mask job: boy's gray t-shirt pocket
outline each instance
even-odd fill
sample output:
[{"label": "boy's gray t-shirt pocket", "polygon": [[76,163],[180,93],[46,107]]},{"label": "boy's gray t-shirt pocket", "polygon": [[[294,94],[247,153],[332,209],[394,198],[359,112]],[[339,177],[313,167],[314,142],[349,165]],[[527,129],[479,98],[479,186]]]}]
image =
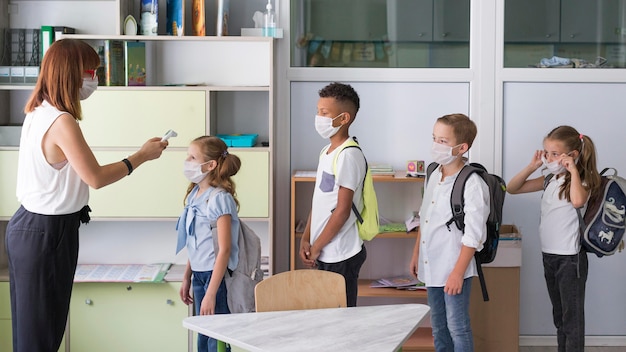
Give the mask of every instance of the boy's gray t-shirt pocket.
[{"label": "boy's gray t-shirt pocket", "polygon": [[335,184],[335,175],[323,171],[322,173],[322,177],[319,188],[323,192],[332,192],[334,188]]}]

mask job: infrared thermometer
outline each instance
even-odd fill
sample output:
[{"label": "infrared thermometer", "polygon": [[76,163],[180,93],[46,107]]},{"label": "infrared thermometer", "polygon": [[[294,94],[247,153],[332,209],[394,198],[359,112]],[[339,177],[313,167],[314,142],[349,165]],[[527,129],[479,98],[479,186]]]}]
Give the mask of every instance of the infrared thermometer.
[{"label": "infrared thermometer", "polygon": [[177,135],[178,134],[174,131],[170,129],[171,130],[168,130],[162,138],[161,141],[166,141],[171,137],[176,137]]}]

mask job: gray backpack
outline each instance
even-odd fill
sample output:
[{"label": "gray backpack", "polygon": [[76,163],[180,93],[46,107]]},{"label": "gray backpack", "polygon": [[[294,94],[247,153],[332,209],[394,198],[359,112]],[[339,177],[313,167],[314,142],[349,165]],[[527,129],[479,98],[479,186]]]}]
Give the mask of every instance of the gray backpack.
[{"label": "gray backpack", "polygon": [[[246,313],[255,311],[255,300],[254,291],[256,284],[262,281],[264,275],[261,269],[261,244],[260,239],[253,230],[242,221],[240,221],[240,228],[238,236],[238,262],[237,266],[234,270],[228,269],[224,278],[227,290],[227,296],[228,306],[231,313]],[[214,246],[216,254],[219,252],[217,226],[216,222],[211,222],[211,228]],[[214,196],[220,192],[227,192],[223,189],[217,187],[209,196],[207,202]]]}]

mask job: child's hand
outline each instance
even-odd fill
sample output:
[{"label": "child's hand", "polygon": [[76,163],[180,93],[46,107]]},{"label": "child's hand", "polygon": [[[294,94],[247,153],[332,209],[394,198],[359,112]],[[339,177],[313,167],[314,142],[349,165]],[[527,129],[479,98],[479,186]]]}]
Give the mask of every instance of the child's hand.
[{"label": "child's hand", "polygon": [[191,304],[193,303],[193,299],[190,292],[190,280],[187,278],[183,280],[179,293],[179,294],[183,303],[187,305]]},{"label": "child's hand", "polygon": [[215,314],[215,307],[216,299],[215,295],[211,295],[207,293],[206,293],[201,303],[200,311],[200,315],[211,315]]},{"label": "child's hand", "polygon": [[461,275],[456,275],[453,273],[451,273],[447,280],[445,285],[444,288],[444,292],[449,295],[456,295],[461,293],[464,279],[463,281],[463,276]]},{"label": "child's hand", "polygon": [[299,255],[304,265],[308,267],[315,267],[315,260],[311,258],[311,246],[309,242],[307,241],[302,241],[300,245]]},{"label": "child's hand", "polygon": [[571,156],[567,154],[561,154],[560,164],[566,168],[568,172],[572,173],[575,171],[577,172],[576,164],[574,158]]},{"label": "child's hand", "polygon": [[544,152],[541,150],[536,150],[529,166],[536,170],[537,169],[543,165],[542,156]]}]

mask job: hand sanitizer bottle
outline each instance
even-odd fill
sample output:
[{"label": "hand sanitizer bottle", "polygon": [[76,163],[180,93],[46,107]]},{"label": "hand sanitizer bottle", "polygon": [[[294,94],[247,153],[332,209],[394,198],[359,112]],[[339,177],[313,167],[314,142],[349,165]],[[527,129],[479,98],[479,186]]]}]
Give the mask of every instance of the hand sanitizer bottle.
[{"label": "hand sanitizer bottle", "polygon": [[266,12],[264,13],[264,17],[263,36],[270,37],[274,37],[275,35],[276,22],[275,21],[275,14],[271,4],[271,0],[268,0],[268,2],[266,6]]}]

